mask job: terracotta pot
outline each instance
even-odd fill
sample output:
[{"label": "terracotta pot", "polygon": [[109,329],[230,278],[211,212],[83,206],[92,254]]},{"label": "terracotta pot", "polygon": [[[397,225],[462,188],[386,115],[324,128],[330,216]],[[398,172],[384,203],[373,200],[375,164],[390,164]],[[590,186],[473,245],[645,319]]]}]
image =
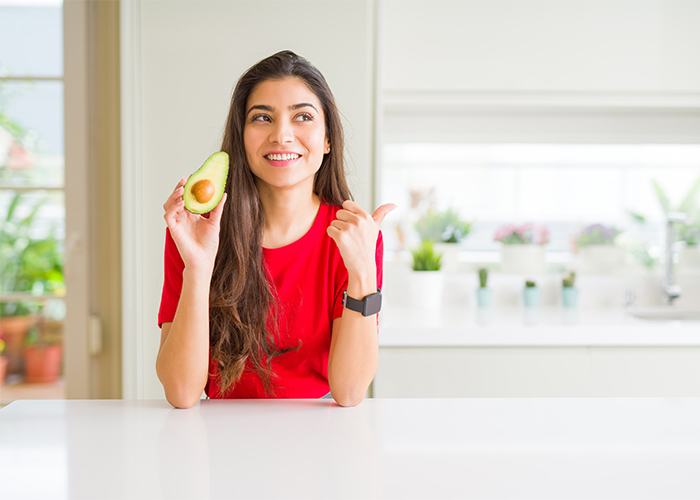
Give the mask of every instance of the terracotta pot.
[{"label": "terracotta pot", "polygon": [[3,338],[6,344],[6,348],[5,355],[8,359],[7,374],[23,373],[23,360],[22,356],[24,340],[28,331],[36,320],[33,316],[28,315],[26,316],[13,316],[0,318],[0,328],[3,332]]},{"label": "terracotta pot", "polygon": [[54,382],[59,378],[61,365],[62,351],[62,346],[58,345],[50,345],[41,347],[29,347],[24,350],[25,373],[24,382],[29,383],[49,383]]},{"label": "terracotta pot", "polygon": [[3,386],[6,374],[6,369],[8,364],[8,360],[6,356],[0,356],[0,387],[2,387]]}]

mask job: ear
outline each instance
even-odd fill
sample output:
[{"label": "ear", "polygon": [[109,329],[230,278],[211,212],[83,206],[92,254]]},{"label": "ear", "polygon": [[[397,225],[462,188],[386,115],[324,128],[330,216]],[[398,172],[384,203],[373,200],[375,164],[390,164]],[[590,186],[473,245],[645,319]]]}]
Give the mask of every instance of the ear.
[{"label": "ear", "polygon": [[323,152],[324,155],[330,152],[329,149],[331,147],[330,142],[327,136],[326,136],[324,141],[324,145]]}]

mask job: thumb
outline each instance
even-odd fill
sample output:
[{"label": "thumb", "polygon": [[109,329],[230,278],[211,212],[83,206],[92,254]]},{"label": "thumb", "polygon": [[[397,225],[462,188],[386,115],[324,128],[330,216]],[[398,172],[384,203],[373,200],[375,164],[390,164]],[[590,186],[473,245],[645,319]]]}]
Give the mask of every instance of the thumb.
[{"label": "thumb", "polygon": [[373,219],[378,226],[380,226],[387,214],[396,208],[397,208],[397,205],[391,203],[389,204],[385,204],[377,208],[372,216]]},{"label": "thumb", "polygon": [[210,220],[218,226],[220,223],[224,205],[227,199],[227,193],[224,194],[218,204],[211,212]]}]

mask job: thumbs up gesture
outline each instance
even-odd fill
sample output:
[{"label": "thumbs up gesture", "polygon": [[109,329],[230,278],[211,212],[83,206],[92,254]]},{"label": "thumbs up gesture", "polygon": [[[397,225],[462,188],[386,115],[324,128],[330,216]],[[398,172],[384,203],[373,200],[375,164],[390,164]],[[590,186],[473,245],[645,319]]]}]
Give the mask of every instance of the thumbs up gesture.
[{"label": "thumbs up gesture", "polygon": [[373,215],[369,215],[362,207],[353,201],[347,200],[342,205],[342,209],[337,211],[336,218],[327,229],[327,234],[336,242],[349,275],[357,274],[364,275],[371,274],[373,277],[376,272],[375,251],[380,225],[388,213],[396,208],[396,204],[385,204],[376,209]]}]

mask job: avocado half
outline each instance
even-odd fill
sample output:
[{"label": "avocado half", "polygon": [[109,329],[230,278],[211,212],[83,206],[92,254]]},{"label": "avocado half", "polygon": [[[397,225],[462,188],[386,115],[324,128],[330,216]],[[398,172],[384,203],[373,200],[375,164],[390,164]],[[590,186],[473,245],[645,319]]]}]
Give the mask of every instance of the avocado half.
[{"label": "avocado half", "polygon": [[227,153],[221,151],[211,155],[197,171],[191,175],[185,184],[183,198],[186,209],[192,213],[201,214],[209,212],[215,208],[223,196],[226,182],[229,165],[229,157]]}]

